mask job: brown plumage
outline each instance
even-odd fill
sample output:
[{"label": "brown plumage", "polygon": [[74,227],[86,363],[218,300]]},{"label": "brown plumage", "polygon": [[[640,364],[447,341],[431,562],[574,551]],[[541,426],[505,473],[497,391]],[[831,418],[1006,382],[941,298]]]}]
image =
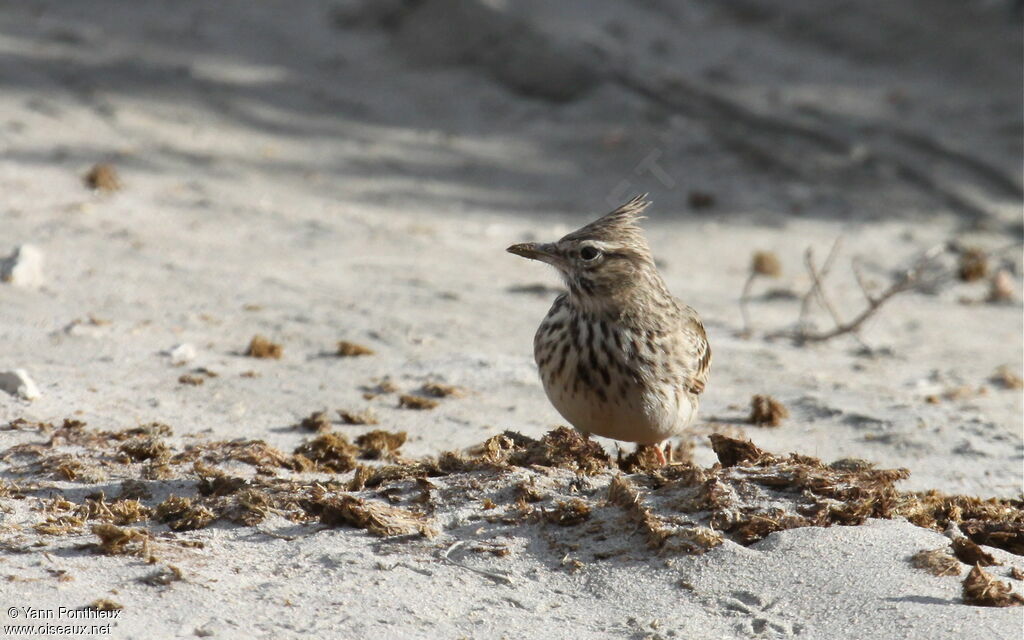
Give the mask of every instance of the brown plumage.
[{"label": "brown plumage", "polygon": [[535,357],[546,393],[557,410],[580,431],[642,444],[657,444],[683,431],[694,418],[710,372],[711,352],[699,315],[671,295],[660,275],[638,222],[648,203],[642,195],[554,243],[527,243],[510,246],[507,251],[556,266],[569,290],[557,298],[536,333],[534,344]]}]

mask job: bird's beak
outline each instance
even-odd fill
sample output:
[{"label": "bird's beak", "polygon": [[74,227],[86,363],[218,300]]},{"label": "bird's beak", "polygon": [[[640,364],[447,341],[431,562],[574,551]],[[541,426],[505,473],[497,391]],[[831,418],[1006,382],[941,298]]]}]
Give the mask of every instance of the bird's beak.
[{"label": "bird's beak", "polygon": [[506,251],[525,258],[541,261],[557,266],[560,259],[553,243],[538,243],[531,242],[512,245]]}]

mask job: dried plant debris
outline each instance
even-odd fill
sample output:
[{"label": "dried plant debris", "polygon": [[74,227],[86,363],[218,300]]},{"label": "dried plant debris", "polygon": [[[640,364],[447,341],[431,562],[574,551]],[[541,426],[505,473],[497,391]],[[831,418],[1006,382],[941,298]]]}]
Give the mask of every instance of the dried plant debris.
[{"label": "dried plant debris", "polygon": [[976,247],[969,247],[962,250],[960,254],[957,269],[958,278],[965,282],[971,282],[983,279],[988,275],[989,268],[988,263],[988,254],[983,250]]},{"label": "dried plant debris", "polygon": [[591,508],[588,503],[578,498],[575,498],[571,500],[558,502],[553,509],[545,512],[546,521],[562,526],[571,526],[579,524],[589,519],[591,515]]},{"label": "dried plant debris", "polygon": [[940,548],[932,550],[923,550],[915,554],[911,558],[911,562],[912,566],[929,572],[937,576],[959,576],[960,574],[962,565],[956,558],[951,555],[948,548]]},{"label": "dried plant debris", "polygon": [[305,431],[320,432],[329,431],[333,427],[326,411],[316,411],[304,418],[295,426],[299,429]]},{"label": "dried plant debris", "polygon": [[649,506],[645,505],[636,487],[627,479],[620,475],[615,477],[609,484],[608,493],[609,502],[625,510],[630,520],[641,528],[646,537],[648,546],[653,549],[662,548],[669,538],[678,535],[685,546],[686,552],[693,553],[705,551],[722,543],[723,537],[707,530],[707,535],[702,537],[694,536],[694,527],[672,528],[656,515]]},{"label": "dried plant debris", "polygon": [[625,456],[620,452],[616,462],[618,467],[625,472],[630,474],[634,473],[654,471],[660,469],[663,465],[658,455],[657,450],[658,445],[638,445],[633,452]]},{"label": "dried plant debris", "polygon": [[1010,567],[1009,577],[1020,581],[1024,581],[1024,570],[1016,566]]},{"label": "dried plant debris", "polygon": [[75,515],[64,515],[50,517],[43,521],[34,525],[33,528],[38,534],[58,536],[81,532],[85,525],[85,518]]},{"label": "dried plant debris", "polygon": [[465,395],[465,390],[460,387],[454,385],[450,385],[434,381],[425,383],[421,389],[422,395],[438,398],[449,397],[461,397]]},{"label": "dried plant debris", "polygon": [[416,395],[406,394],[400,395],[398,407],[402,408],[418,410],[427,410],[436,408],[440,403],[436,400]]},{"label": "dried plant debris", "polygon": [[391,432],[384,430],[374,430],[357,437],[355,443],[359,448],[361,457],[372,459],[390,458],[395,456],[400,448],[407,440],[407,432]]},{"label": "dried plant debris", "polygon": [[1018,500],[996,499],[981,499],[976,497],[947,495],[936,491],[904,494],[900,496],[902,503],[898,514],[919,526],[943,531],[951,524],[955,524],[965,536],[978,544],[1001,549],[1017,555],[1024,555],[1024,502]]},{"label": "dried plant debris", "polygon": [[332,432],[323,434],[301,445],[295,450],[295,454],[302,456],[313,462],[319,470],[337,473],[344,473],[357,468],[356,457],[360,450],[350,443],[344,435]]},{"label": "dried plant debris", "polygon": [[189,446],[182,452],[173,456],[170,461],[175,464],[191,462],[201,459],[210,463],[222,463],[228,461],[236,461],[256,467],[261,473],[272,474],[273,468],[281,468],[299,471],[311,470],[314,466],[310,461],[302,456],[289,456],[261,440],[234,440],[232,441],[216,441]]},{"label": "dried plant debris", "polygon": [[776,278],[780,276],[782,271],[781,262],[775,253],[768,251],[756,251],[752,256],[750,269],[751,273],[772,278]]},{"label": "dried plant debris", "polygon": [[234,523],[246,526],[254,526],[262,522],[271,511],[276,508],[274,499],[269,493],[256,489],[245,489],[234,495],[234,499],[226,509],[225,516]]},{"label": "dried plant debris", "polygon": [[337,347],[336,354],[341,357],[354,357],[374,355],[375,352],[371,349],[363,345],[348,341],[342,340],[337,343]]},{"label": "dried plant debris", "polygon": [[103,523],[92,526],[91,532],[98,537],[100,541],[95,545],[100,552],[109,555],[123,555],[127,554],[142,555],[148,550],[148,546],[151,536],[146,532],[140,529],[130,528],[123,528],[112,524]]},{"label": "dried plant debris", "polygon": [[199,386],[205,383],[206,378],[202,376],[191,374],[184,374],[178,377],[179,384],[191,386]]},{"label": "dried plant debris", "polygon": [[83,181],[86,187],[93,190],[109,193],[119,191],[123,186],[117,171],[114,166],[108,163],[98,163],[91,168],[83,177]]},{"label": "dried plant debris", "polygon": [[79,483],[92,484],[105,480],[107,475],[93,460],[70,454],[55,454],[38,459],[36,466],[41,472],[51,477]]},{"label": "dried plant debris", "polygon": [[167,524],[172,530],[179,531],[191,530],[204,528],[217,518],[217,514],[201,504],[195,504],[191,498],[176,496],[171,496],[157,506],[154,515],[157,520]]},{"label": "dried plant debris", "polygon": [[[407,434],[380,430],[367,432],[353,441],[334,431],[318,432],[289,455],[260,440],[212,441],[174,448],[167,425],[151,424],[116,432],[99,432],[69,420],[61,427],[39,427],[55,444],[81,447],[73,460],[87,465],[105,463],[118,475],[119,498],[109,501],[101,491],[76,501],[52,495],[29,482],[0,482],[0,494],[34,501],[35,533],[54,537],[76,535],[92,528],[102,552],[147,555],[156,538],[146,529],[165,524],[174,531],[201,529],[218,520],[226,526],[256,526],[272,514],[299,524],[321,522],[331,526],[356,526],[381,536],[434,535],[433,517],[445,517],[448,509],[465,507],[494,527],[577,526],[575,536],[638,536],[661,553],[701,553],[727,540],[748,545],[777,531],[798,527],[853,526],[872,518],[904,518],[918,526],[944,532],[953,525],[967,537],[957,544],[957,555],[969,563],[987,563],[991,558],[978,544],[1024,555],[1024,504],[1014,500],[989,500],[931,492],[911,493],[898,491],[895,484],[909,475],[904,469],[880,470],[865,462],[845,460],[830,464],[802,455],[776,456],[744,440],[713,433],[710,440],[720,463],[705,469],[692,464],[653,465],[649,448],[615,462],[598,443],[567,427],[557,428],[537,440],[512,431],[496,435],[467,453],[451,452],[416,460],[398,459]],[[911,562],[929,571],[953,572],[951,550],[918,554]],[[137,479],[159,473],[175,478],[175,494],[156,504],[150,495],[168,486]],[[286,472],[352,473],[334,478],[279,477]],[[69,462],[69,458],[55,459],[48,473],[38,463],[27,465],[30,472],[49,475]],[[359,464],[359,458],[392,459],[387,465]],[[23,454],[41,460],[70,454],[54,452],[49,455]],[[177,536],[177,543],[199,542],[187,536]],[[238,467],[238,462],[255,467],[256,474]],[[122,457],[142,464],[116,465]],[[608,527],[609,519],[626,525]]]},{"label": "dried plant debris", "polygon": [[122,604],[107,598],[101,598],[92,602],[87,608],[99,611],[110,611],[121,610],[124,608]]},{"label": "dried plant debris", "polygon": [[139,462],[149,460],[163,460],[168,458],[170,454],[170,449],[163,441],[156,438],[148,437],[139,437],[125,442],[119,447],[119,451],[129,458],[132,462]]},{"label": "dried plant debris", "polygon": [[1010,370],[1009,366],[1004,365],[997,368],[990,379],[991,382],[1005,389],[1016,390],[1024,388],[1024,381],[1021,377]]},{"label": "dried plant debris", "polygon": [[350,425],[374,425],[378,424],[378,417],[371,407],[361,411],[339,410],[338,414],[343,423]]},{"label": "dried plant debris", "polygon": [[1002,582],[976,565],[971,570],[963,582],[962,598],[966,604],[977,606],[1000,607],[1021,606],[1024,602],[1024,597],[1013,591],[1009,583]]},{"label": "dried plant debris", "polygon": [[756,464],[770,456],[765,452],[758,448],[749,441],[730,438],[721,434],[711,434],[709,437],[713,450],[723,467],[732,467],[744,463],[751,465]]},{"label": "dried plant debris", "polygon": [[351,526],[364,529],[378,536],[391,536],[417,534],[427,537],[432,537],[437,534],[424,517],[407,510],[376,502],[369,501],[346,494],[334,495],[322,494],[313,497],[310,502],[313,511],[318,512],[321,523],[331,526]]},{"label": "dried plant debris", "polygon": [[279,344],[273,342],[261,335],[255,335],[251,340],[247,349],[245,355],[256,358],[267,359],[280,359],[283,355],[283,347]]},{"label": "dried plant debris", "polygon": [[496,464],[508,464],[524,467],[536,466],[564,468],[584,474],[594,474],[610,468],[612,464],[611,458],[597,442],[568,427],[560,427],[548,433],[540,440],[535,440],[517,433],[507,431],[501,435],[490,438],[482,444],[480,458]]},{"label": "dried plant debris", "polygon": [[751,402],[751,412],[749,418],[749,422],[759,426],[776,427],[780,425],[783,419],[789,418],[789,411],[782,403],[767,395],[753,395]]},{"label": "dried plant debris", "polygon": [[966,537],[961,537],[953,540],[952,545],[953,552],[958,559],[968,565],[976,565],[984,567],[1000,564],[991,554],[983,550],[978,544]]}]

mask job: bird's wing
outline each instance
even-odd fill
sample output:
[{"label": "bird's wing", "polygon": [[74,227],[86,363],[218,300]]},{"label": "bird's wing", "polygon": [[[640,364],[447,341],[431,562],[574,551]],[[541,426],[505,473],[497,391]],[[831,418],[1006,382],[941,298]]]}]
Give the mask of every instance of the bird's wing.
[{"label": "bird's wing", "polygon": [[697,312],[690,307],[680,304],[681,314],[679,329],[676,333],[676,343],[674,352],[679,354],[679,364],[684,371],[685,385],[688,392],[694,395],[700,395],[704,390],[710,373],[712,354],[704,327]]}]

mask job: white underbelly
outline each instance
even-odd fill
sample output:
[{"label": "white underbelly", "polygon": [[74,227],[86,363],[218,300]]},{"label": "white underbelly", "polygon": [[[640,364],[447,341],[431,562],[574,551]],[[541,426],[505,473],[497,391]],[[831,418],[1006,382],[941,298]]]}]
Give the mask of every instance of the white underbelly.
[{"label": "white underbelly", "polygon": [[580,386],[574,392],[571,385],[561,384],[559,380],[544,381],[544,387],[549,399],[562,416],[578,430],[613,439],[644,444],[655,444],[682,433],[695,417],[696,409],[689,396],[681,389],[666,388],[644,393],[638,388],[630,389],[623,398],[622,394],[601,398],[588,387]]}]

